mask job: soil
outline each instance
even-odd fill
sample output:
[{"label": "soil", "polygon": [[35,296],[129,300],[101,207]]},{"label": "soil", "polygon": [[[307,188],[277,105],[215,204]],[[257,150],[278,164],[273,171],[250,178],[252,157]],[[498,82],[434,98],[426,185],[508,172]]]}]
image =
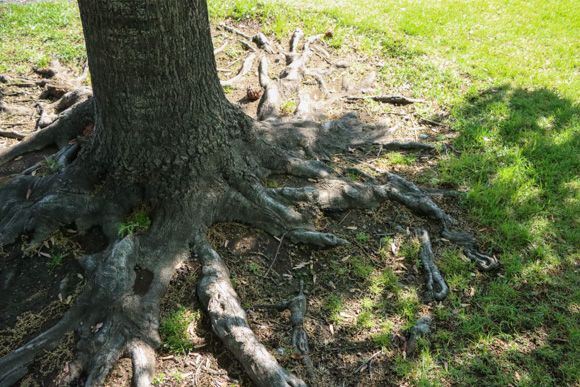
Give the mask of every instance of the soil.
[{"label": "soil", "polygon": [[[320,213],[318,231],[331,232],[350,241],[351,245],[326,250],[300,245],[274,238],[262,231],[238,224],[217,224],[209,232],[210,241],[230,268],[233,282],[258,337],[285,368],[305,378],[306,372],[301,357],[292,350],[289,314],[258,307],[292,298],[299,289],[299,281],[303,280],[308,307],[305,329],[309,336],[310,350],[319,386],[382,386],[399,385],[399,377],[391,367],[405,349],[408,326],[390,311],[376,311],[392,323],[391,344],[383,352],[373,339],[380,328],[379,324],[362,329],[357,322],[369,284],[369,274],[357,272],[354,262],[363,262],[376,272],[391,271],[401,286],[416,289],[419,295],[426,293],[423,277],[414,257],[401,256],[398,250],[407,237],[393,233],[395,224],[410,229],[421,227],[436,230],[429,222],[412,214],[399,204],[387,203],[374,210],[352,210],[345,213]],[[71,227],[64,227],[41,245],[31,246],[26,235],[19,243],[0,249],[0,356],[15,349],[53,324],[72,303],[83,287],[82,270],[76,260],[83,254],[99,251],[107,242],[98,228],[82,235]],[[157,351],[156,384],[162,386],[248,386],[252,384],[237,361],[212,334],[208,318],[203,316],[187,329],[195,349],[186,353],[171,353],[164,346]],[[397,130],[395,135],[399,141],[419,141],[442,144],[441,139],[454,137],[446,126],[432,126],[422,123],[413,105],[403,106],[382,105],[366,101],[339,101],[328,113],[328,120],[354,110],[362,121],[382,123]],[[171,286],[162,303],[162,319],[181,306],[197,311],[201,308],[195,292],[201,264],[193,257],[177,268]],[[37,360],[20,386],[53,386],[55,375],[74,358],[74,334],[70,334],[58,348]],[[354,66],[334,75],[327,85],[329,90],[339,91],[344,76],[358,82],[370,71],[379,71],[388,59],[377,57],[364,57],[354,49],[341,49],[340,53],[333,51],[324,40],[319,44],[331,54],[330,61],[347,60]],[[437,152],[414,151],[405,153],[416,157],[412,164],[387,164],[379,167],[426,186],[433,186],[430,178],[440,156]],[[219,71],[222,80],[235,76],[248,53],[242,49],[237,36],[215,29],[213,33],[215,47],[220,47],[226,39],[234,38],[227,49],[217,55],[217,68],[231,72]],[[247,86],[259,89],[256,61],[251,72],[240,82],[225,90],[227,97],[251,116],[255,116],[258,102],[246,99]],[[372,172],[357,160],[376,165],[380,147],[350,149],[344,154],[334,156],[331,162],[337,169],[353,166]],[[0,169],[0,182],[42,161],[56,150],[47,149],[27,155]],[[4,88],[5,102],[11,105],[34,107],[41,88]],[[28,134],[34,131],[37,117],[15,117],[0,115],[0,129]],[[130,360],[122,358],[110,374],[106,386],[129,386],[132,372]],[[463,219],[459,205],[455,199],[443,198],[435,201],[454,218]],[[262,26],[251,20],[235,21],[235,27],[250,35],[262,30]],[[305,182],[280,176],[263,183],[269,186],[298,186]],[[343,306],[337,321],[326,304],[332,295],[342,300]],[[322,55],[314,55],[310,68],[324,68],[328,66]],[[383,94],[406,94],[405,89],[387,89],[377,82],[376,88]],[[426,313],[436,305],[433,300],[423,297],[423,306],[418,315]],[[439,233],[433,232],[434,254],[445,247],[446,242],[435,237]],[[271,63],[270,75],[277,74],[283,67],[283,55],[277,63]],[[312,79],[307,79],[304,87],[316,95],[319,91]],[[288,46],[288,39],[280,41],[268,35],[278,49]],[[0,137],[0,147],[7,147],[18,141]],[[385,248],[383,238],[386,234],[391,237],[392,245]],[[147,287],[148,273],[137,273]],[[362,364],[376,354],[368,366],[358,369]],[[32,80],[40,77],[32,73],[24,75]],[[392,296],[387,293],[379,296],[388,299]]]}]

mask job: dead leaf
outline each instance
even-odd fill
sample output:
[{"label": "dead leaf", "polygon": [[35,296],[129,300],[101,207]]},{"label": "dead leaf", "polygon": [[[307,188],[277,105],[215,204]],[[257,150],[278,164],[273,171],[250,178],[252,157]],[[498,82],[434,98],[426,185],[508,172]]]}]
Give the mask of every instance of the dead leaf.
[{"label": "dead leaf", "polygon": [[334,336],[334,329],[332,324],[329,325],[329,330],[332,336],[333,334]]},{"label": "dead leaf", "polygon": [[391,243],[391,250],[393,254],[396,254],[396,245],[393,243]]},{"label": "dead leaf", "polygon": [[95,333],[96,333],[102,328],[103,324],[104,323],[100,323],[96,324],[93,328],[92,326],[92,332]]},{"label": "dead leaf", "polygon": [[29,188],[27,191],[26,195],[26,199],[27,201],[30,197],[32,192],[32,189]]},{"label": "dead leaf", "polygon": [[308,262],[302,262],[294,267],[293,266],[293,270],[297,270],[302,268],[306,266],[307,265],[313,263],[310,261]]},{"label": "dead leaf", "polygon": [[335,284],[331,281],[329,281],[329,285],[334,289],[336,289],[336,288]]},{"label": "dead leaf", "polygon": [[51,258],[51,255],[47,253],[43,252],[39,252],[39,255],[41,255],[47,258]]},{"label": "dead leaf", "polygon": [[313,275],[313,283],[316,283],[317,277],[317,275]]},{"label": "dead leaf", "polygon": [[345,262],[352,256],[348,255],[345,257],[340,261]]}]

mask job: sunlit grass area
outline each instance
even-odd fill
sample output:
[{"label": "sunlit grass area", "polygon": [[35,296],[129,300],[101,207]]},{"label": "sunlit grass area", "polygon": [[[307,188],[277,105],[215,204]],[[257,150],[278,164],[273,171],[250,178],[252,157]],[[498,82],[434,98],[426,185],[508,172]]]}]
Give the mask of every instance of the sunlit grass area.
[{"label": "sunlit grass area", "polygon": [[24,73],[29,71],[31,65],[43,67],[49,64],[51,58],[58,58],[63,64],[78,67],[86,56],[81,26],[76,3],[58,2],[54,3],[41,3],[24,6],[4,5],[0,4],[0,74],[8,71]]},{"label": "sunlit grass area", "polygon": [[[335,32],[328,43],[339,52],[355,49],[367,57],[380,58],[379,81],[385,89],[404,90],[411,96],[427,99],[431,103],[416,106],[418,114],[444,122],[458,135],[452,144],[456,152],[446,155],[427,180],[452,183],[468,192],[463,205],[489,254],[497,256],[503,265],[497,273],[482,274],[455,248],[450,246],[436,259],[451,291],[447,300],[430,308],[435,327],[428,339],[420,342],[414,359],[393,355],[393,371],[398,377],[393,383],[423,385],[559,386],[580,384],[580,151],[580,2],[535,0],[413,1],[370,0],[366,1],[325,0],[299,1],[211,0],[209,6],[213,20],[255,18],[264,23],[264,32],[286,38],[298,25],[308,33]],[[44,66],[51,57],[58,57],[66,64],[76,66],[84,59],[83,41],[76,5],[65,2],[15,6],[0,6],[0,72],[27,73],[31,65]],[[335,294],[321,301],[321,308],[334,325],[358,332],[370,331],[369,338],[379,348],[390,349],[394,324],[410,329],[423,306],[415,290],[402,288],[392,271],[378,269],[363,256],[330,265],[336,276],[350,275],[365,286],[356,301]],[[415,158],[393,153],[384,159],[384,165],[413,165]],[[349,319],[353,309],[361,309],[356,319]],[[416,254],[410,241],[407,252],[400,255]],[[358,243],[368,242],[361,236]]]}]

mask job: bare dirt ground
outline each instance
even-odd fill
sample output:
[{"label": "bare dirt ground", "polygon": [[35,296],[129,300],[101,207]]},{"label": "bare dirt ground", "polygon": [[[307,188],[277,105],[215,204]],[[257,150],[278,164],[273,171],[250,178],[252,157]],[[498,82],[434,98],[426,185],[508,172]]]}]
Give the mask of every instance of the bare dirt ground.
[{"label": "bare dirt ground", "polygon": [[[262,231],[238,224],[219,224],[210,230],[210,240],[231,269],[233,281],[257,335],[284,367],[305,378],[306,372],[300,357],[292,351],[289,314],[257,307],[292,298],[299,290],[299,281],[303,279],[308,305],[305,327],[310,339],[310,350],[318,386],[378,386],[401,385],[399,376],[392,371],[392,364],[405,352],[408,329],[401,317],[391,309],[374,311],[392,324],[390,343],[383,351],[373,339],[380,329],[379,321],[361,326],[359,318],[363,310],[361,304],[368,293],[370,272],[360,271],[361,262],[375,272],[391,271],[402,288],[414,288],[420,296],[425,293],[424,279],[415,257],[402,255],[399,250],[406,237],[394,233],[395,224],[411,230],[418,227],[435,228],[427,221],[415,216],[398,204],[386,203],[377,210],[319,214],[318,226],[320,231],[331,232],[351,241],[352,245],[326,250],[293,244],[272,237]],[[75,262],[79,255],[97,251],[107,243],[98,229],[81,236],[71,227],[60,231],[39,247],[28,245],[26,236],[17,244],[0,251],[0,356],[15,349],[54,323],[74,300],[84,284],[80,266]],[[209,322],[203,313],[186,330],[194,349],[181,353],[172,353],[166,348],[159,348],[155,384],[162,386],[252,386],[238,362],[212,334]],[[353,110],[362,121],[379,122],[392,129],[399,141],[419,141],[441,145],[453,135],[446,126],[434,125],[422,121],[413,105],[401,106],[383,105],[373,102],[339,100],[328,113],[329,120]],[[334,156],[330,163],[340,169],[356,166],[371,173],[373,165],[398,174],[422,185],[433,186],[430,177],[440,155],[435,151],[411,151],[404,154],[415,158],[412,164],[385,163],[385,153],[378,147],[350,149],[343,154]],[[329,91],[339,91],[344,77],[360,80],[370,71],[378,71],[384,64],[384,59],[363,56],[354,50],[342,50],[340,56],[322,40],[319,45],[331,55],[314,55],[310,68],[325,68],[329,61],[348,60],[353,66],[335,74],[327,84]],[[162,304],[163,318],[181,306],[195,312],[201,309],[195,292],[200,264],[194,258],[177,268],[172,285]],[[20,382],[20,386],[53,386],[56,374],[67,367],[74,354],[74,334],[70,334],[58,348],[37,360],[26,377]],[[221,47],[226,40],[231,42],[216,58],[220,77],[227,80],[235,75],[248,54],[239,42],[239,37],[226,31],[214,29],[214,47]],[[225,89],[227,97],[251,116],[255,116],[258,102],[247,100],[247,86],[259,88],[256,61],[250,72],[238,83]],[[42,88],[9,87],[1,85],[6,104],[35,108]],[[0,117],[0,130],[27,135],[35,131],[37,116],[10,116],[3,113]],[[27,155],[0,169],[0,181],[43,160],[52,150]],[[130,386],[131,361],[122,358],[110,375],[106,386]],[[442,198],[436,202],[457,220],[464,217],[456,199]],[[236,27],[250,35],[261,30],[261,26],[250,20],[237,22]],[[306,183],[282,177],[263,183],[269,186],[294,186]],[[417,318],[437,306],[435,301],[421,296],[422,305]],[[271,63],[270,75],[277,74],[283,68],[284,58],[280,53],[278,63]],[[328,303],[333,298],[342,300],[341,311],[335,316]],[[306,79],[304,86],[320,97],[318,88],[313,79]],[[288,46],[288,39],[281,40],[268,36],[281,51]],[[0,136],[0,147],[7,147],[15,143],[17,139]],[[382,90],[378,81],[374,86],[384,94],[405,94],[407,90]],[[433,239],[433,248],[436,253],[445,246],[445,241]],[[41,77],[31,72],[25,76],[36,81]],[[393,296],[386,292],[378,296],[388,300]],[[391,236],[391,245],[385,246],[385,236]],[[61,262],[55,262],[55,256],[61,256]],[[372,358],[366,366],[359,367]]]}]

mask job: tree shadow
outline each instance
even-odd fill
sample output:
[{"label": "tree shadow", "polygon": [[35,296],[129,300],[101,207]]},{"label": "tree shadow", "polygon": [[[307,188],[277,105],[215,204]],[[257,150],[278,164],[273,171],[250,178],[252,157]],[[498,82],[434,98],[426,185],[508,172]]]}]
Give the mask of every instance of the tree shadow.
[{"label": "tree shadow", "polygon": [[[471,203],[477,207],[475,216],[485,223],[492,224],[506,234],[507,238],[521,241],[534,243],[537,238],[530,230],[539,229],[552,234],[551,241],[555,244],[567,243],[578,246],[580,242],[580,181],[580,158],[577,152],[580,146],[580,108],[578,104],[547,89],[530,90],[504,85],[487,89],[454,109],[454,115],[458,118],[457,127],[462,133],[454,145],[465,151],[457,160],[452,160],[445,171],[450,178],[458,180],[466,177],[472,189],[470,196]],[[502,226],[506,220],[511,221],[508,226]]]},{"label": "tree shadow", "polygon": [[[453,145],[462,152],[461,156],[443,163],[442,170],[446,178],[470,186],[467,207],[475,221],[485,226],[484,237],[501,252],[502,271],[487,280],[461,284],[450,298],[452,304],[470,305],[467,311],[460,310],[457,317],[440,313],[440,321],[455,321],[456,327],[451,336],[459,340],[452,346],[438,339],[435,348],[443,345],[441,360],[453,365],[450,374],[466,383],[497,385],[542,383],[546,385],[578,384],[580,376],[577,366],[580,357],[575,349],[580,340],[579,326],[578,293],[574,285],[580,278],[578,271],[580,238],[580,110],[579,104],[544,88],[533,90],[504,85],[490,88],[468,99],[453,110],[460,135]],[[467,292],[474,284],[476,296],[467,296]],[[467,352],[459,352],[462,345]]]}]

